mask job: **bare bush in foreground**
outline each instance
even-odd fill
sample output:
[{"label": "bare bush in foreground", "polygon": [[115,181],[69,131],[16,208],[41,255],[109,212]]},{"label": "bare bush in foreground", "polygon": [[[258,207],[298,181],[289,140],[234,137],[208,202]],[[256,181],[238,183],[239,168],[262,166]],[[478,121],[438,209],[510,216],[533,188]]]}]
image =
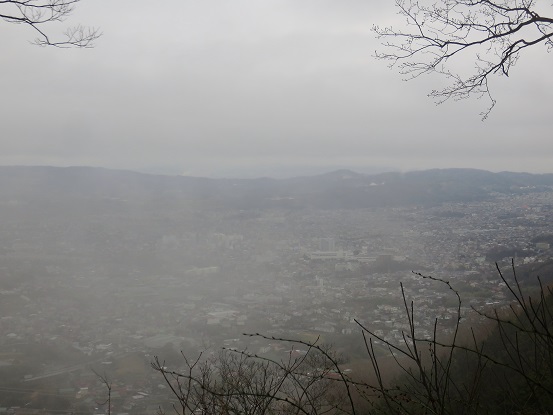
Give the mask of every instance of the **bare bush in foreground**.
[{"label": "bare bush in foreground", "polygon": [[[438,318],[434,323],[433,335],[428,338],[419,335],[419,324],[415,318],[415,306],[401,286],[407,329],[402,332],[402,342],[398,344],[385,339],[358,322],[373,373],[356,373],[354,377],[342,369],[341,359],[328,347],[312,342],[278,338],[255,334],[249,336],[290,345],[291,350],[301,347],[305,350],[301,356],[282,360],[263,357],[243,351],[224,350],[218,358],[189,360],[183,355],[184,367],[170,370],[157,356],[152,365],[163,377],[180,404],[174,407],[178,414],[315,414],[358,413],[409,414],[432,414],[439,415],[548,413],[553,404],[553,297],[549,288],[540,284],[535,297],[529,296],[522,288],[513,263],[512,278],[508,279],[497,266],[499,277],[511,294],[512,301],[505,312],[473,310],[495,327],[486,338],[478,338],[473,329],[461,327],[462,298],[448,281],[418,274],[422,278],[428,278],[446,286],[457,303],[455,320],[450,335],[444,338]],[[391,375],[383,369],[382,358],[393,359],[401,375]],[[460,335],[461,331],[469,333],[469,339]],[[383,358],[382,347],[386,350]]]}]

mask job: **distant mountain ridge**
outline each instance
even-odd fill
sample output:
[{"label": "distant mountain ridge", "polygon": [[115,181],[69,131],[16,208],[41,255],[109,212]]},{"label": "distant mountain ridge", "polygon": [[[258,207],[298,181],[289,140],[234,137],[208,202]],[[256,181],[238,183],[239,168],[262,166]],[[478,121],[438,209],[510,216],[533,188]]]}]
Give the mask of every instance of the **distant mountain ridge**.
[{"label": "distant mountain ridge", "polygon": [[553,186],[553,174],[536,174],[505,172],[497,173],[473,169],[437,169],[404,173],[361,174],[348,170],[340,170],[320,175],[282,179],[261,178],[257,179],[216,179],[182,176],[166,176],[90,167],[33,167],[5,166],[0,168],[0,203],[8,203],[85,204],[93,200],[108,200],[139,204],[188,203],[202,203],[211,208],[232,209],[261,209],[274,207],[338,209],[389,207],[416,205],[430,205],[448,202],[466,202],[491,198],[498,194],[519,194],[551,190]]}]

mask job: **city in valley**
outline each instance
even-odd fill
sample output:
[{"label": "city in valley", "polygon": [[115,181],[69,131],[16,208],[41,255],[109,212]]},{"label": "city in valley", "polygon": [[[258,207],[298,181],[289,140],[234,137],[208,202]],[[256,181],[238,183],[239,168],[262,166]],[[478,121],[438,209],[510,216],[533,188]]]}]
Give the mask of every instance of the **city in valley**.
[{"label": "city in valley", "polygon": [[[478,326],[484,312],[509,306],[511,298],[496,269],[496,262],[509,282],[512,278],[512,259],[522,285],[531,290],[537,283],[536,276],[549,277],[553,258],[553,176],[500,174],[468,170],[436,170],[417,174],[361,175],[347,171],[287,180],[216,180],[147,175],[98,169],[0,168],[0,228],[0,414],[25,413],[25,406],[89,413],[103,412],[98,402],[105,401],[106,389],[97,373],[105,374],[112,383],[111,400],[114,413],[152,413],[170,401],[167,385],[151,365],[155,355],[177,369],[182,363],[181,351],[188,358],[217,356],[223,348],[275,359],[286,358],[291,347],[283,338],[330,345],[343,356],[343,366],[353,373],[362,370],[367,355],[361,332],[367,328],[382,340],[402,348],[409,327],[404,304],[413,303],[418,338],[431,338],[436,326],[445,338],[461,317],[462,325]],[[261,333],[265,338],[242,335]]]}]

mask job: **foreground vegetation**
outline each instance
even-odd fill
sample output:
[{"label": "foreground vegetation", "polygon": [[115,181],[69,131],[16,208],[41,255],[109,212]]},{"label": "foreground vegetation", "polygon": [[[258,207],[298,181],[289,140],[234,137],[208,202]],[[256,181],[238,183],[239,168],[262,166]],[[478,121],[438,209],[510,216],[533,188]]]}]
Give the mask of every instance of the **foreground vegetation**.
[{"label": "foreground vegetation", "polygon": [[173,407],[178,413],[227,414],[323,414],[327,413],[440,414],[546,414],[553,406],[553,299],[550,288],[541,283],[534,294],[523,288],[513,262],[511,275],[507,276],[497,267],[499,277],[507,287],[511,297],[511,303],[499,309],[473,310],[480,319],[478,326],[468,327],[461,313],[462,298],[450,282],[419,274],[420,278],[428,278],[446,286],[457,303],[456,321],[452,335],[443,336],[439,320],[435,320],[433,335],[429,338],[420,337],[415,316],[415,305],[402,290],[406,323],[401,345],[393,344],[358,321],[369,365],[351,372],[332,348],[316,340],[311,342],[271,337],[260,334],[246,334],[271,343],[280,343],[290,351],[288,359],[267,358],[248,351],[225,350],[217,357],[200,356],[192,360],[183,354],[183,364],[178,368],[167,367],[161,359],[156,357],[152,365],[164,378],[175,399]]}]

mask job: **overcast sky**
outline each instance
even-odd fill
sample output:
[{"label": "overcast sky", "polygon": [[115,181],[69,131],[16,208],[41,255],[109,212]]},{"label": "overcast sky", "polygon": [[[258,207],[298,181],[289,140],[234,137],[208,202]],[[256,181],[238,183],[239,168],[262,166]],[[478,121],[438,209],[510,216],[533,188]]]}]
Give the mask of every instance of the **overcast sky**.
[{"label": "overcast sky", "polygon": [[397,21],[393,1],[341,0],[167,0],[156,2],[141,0],[83,0],[68,21],[46,28],[53,36],[74,23],[101,27],[103,35],[94,49],[74,50],[36,47],[28,43],[36,37],[30,28],[0,22],[0,60],[2,75],[0,110],[0,165],[85,165],[163,173],[205,176],[282,176],[344,168],[368,172],[377,169],[405,171],[439,167],[468,167],[499,171],[553,172],[553,78],[551,72],[553,57],[540,45],[522,58],[509,79],[494,78],[490,88],[499,102],[487,121],[482,122],[479,115],[488,103],[473,100],[436,105],[425,95],[443,82],[434,76],[405,83],[400,75],[372,57],[379,44],[371,30],[372,24],[387,25]]}]

